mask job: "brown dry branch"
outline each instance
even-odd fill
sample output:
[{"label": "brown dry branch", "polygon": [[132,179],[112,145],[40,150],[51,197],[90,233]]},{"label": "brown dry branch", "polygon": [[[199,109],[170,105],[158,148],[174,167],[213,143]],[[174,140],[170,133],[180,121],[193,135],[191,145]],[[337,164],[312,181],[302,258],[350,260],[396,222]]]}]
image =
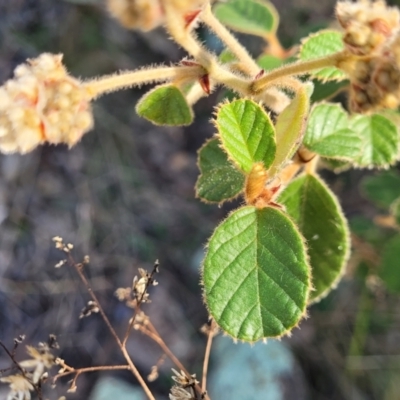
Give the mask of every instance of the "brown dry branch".
[{"label": "brown dry branch", "polygon": [[[29,391],[33,389],[36,393],[38,397],[38,400],[43,400],[42,392],[41,387],[41,380],[35,383],[27,374],[25,370],[15,358],[15,353],[18,345],[22,340],[15,339],[13,349],[10,351],[4,343],[0,339],[0,345],[8,356],[12,362],[14,366],[11,368],[15,368],[19,370],[19,375],[13,375],[2,378],[1,377],[1,381],[10,383],[11,390],[13,388],[14,380],[16,380],[11,378],[21,377],[25,383],[25,389]],[[7,369],[0,372],[4,372],[11,369]]]},{"label": "brown dry branch", "polygon": [[[52,239],[55,243],[55,246],[66,254],[69,266],[74,267],[90,296],[93,302],[97,305],[99,312],[123,355],[129,366],[130,370],[142,387],[145,393],[150,400],[156,400],[131,358],[125,347],[116,332],[104,311],[100,303],[84,273],[84,265],[87,264],[88,258],[85,257],[84,263],[77,263],[71,253],[73,245],[69,244],[65,245],[61,237],[56,237]],[[70,389],[76,389],[73,385]],[[76,379],[72,382],[74,383]]]}]

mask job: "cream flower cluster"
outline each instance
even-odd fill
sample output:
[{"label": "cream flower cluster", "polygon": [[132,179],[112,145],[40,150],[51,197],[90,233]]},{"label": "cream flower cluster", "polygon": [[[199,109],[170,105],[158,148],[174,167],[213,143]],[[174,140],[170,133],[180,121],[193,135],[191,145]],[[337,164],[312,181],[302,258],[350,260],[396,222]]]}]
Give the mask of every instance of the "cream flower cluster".
[{"label": "cream flower cluster", "polygon": [[348,51],[358,57],[351,65],[348,71],[350,79],[350,108],[356,112],[365,112],[377,110],[383,108],[397,108],[400,104],[400,13],[398,9],[386,6],[384,1],[371,2],[370,0],[361,0],[355,3],[346,2],[338,2],[336,12],[338,20],[345,30],[343,40]]},{"label": "cream flower cluster", "polygon": [[375,52],[379,52],[380,48],[399,26],[400,13],[397,8],[387,6],[383,0],[372,2],[369,0],[362,0],[355,3],[346,1],[338,3],[336,9],[336,15],[339,22],[345,30],[345,34],[343,40],[348,49],[354,54],[361,55],[370,55]]},{"label": "cream flower cluster", "polygon": [[120,22],[121,25],[129,29],[136,29],[144,31],[149,31],[160,26],[165,23],[165,14],[164,12],[165,6],[171,6],[177,11],[177,15],[180,14],[190,18],[190,13],[201,8],[205,4],[206,0],[107,0],[107,8],[111,15]]},{"label": "cream flower cluster", "polygon": [[159,0],[107,0],[107,7],[111,15],[119,21],[124,28],[133,29],[137,29],[145,31],[152,30],[163,23],[163,11]]},{"label": "cream flower cluster", "polygon": [[79,141],[84,133],[93,127],[93,119],[90,104],[91,97],[84,85],[79,81],[69,76],[65,68],[62,64],[62,55],[45,53],[34,59],[28,60],[28,62],[17,67],[14,72],[14,78],[7,81],[0,89],[0,151],[4,153],[26,153],[32,150],[40,144],[47,142],[53,144],[64,143],[71,147]]}]

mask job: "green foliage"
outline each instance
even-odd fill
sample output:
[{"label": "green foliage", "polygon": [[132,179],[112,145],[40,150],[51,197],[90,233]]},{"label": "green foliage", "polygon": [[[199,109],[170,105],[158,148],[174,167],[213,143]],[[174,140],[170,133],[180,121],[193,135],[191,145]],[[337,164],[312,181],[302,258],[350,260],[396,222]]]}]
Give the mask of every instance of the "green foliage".
[{"label": "green foliage", "polygon": [[266,168],[269,168],[273,161],[275,156],[276,147],[275,140],[275,129],[267,113],[257,104],[250,100],[236,100],[232,102],[224,104],[218,109],[215,121],[223,147],[232,161],[243,171],[247,173],[251,170],[252,166],[255,162],[263,162]]},{"label": "green foliage", "polygon": [[144,95],[135,108],[138,114],[157,125],[167,125],[171,126],[188,125],[192,123],[193,119],[193,113],[182,92],[175,85],[163,85],[155,88]]},{"label": "green foliage", "polygon": [[281,211],[270,207],[259,209],[248,205],[235,211],[217,227],[209,242],[203,269],[203,280],[206,303],[210,313],[222,329],[233,337],[242,340],[251,342],[268,337],[280,337],[296,326],[303,315],[308,301],[310,286],[310,273],[304,241],[293,222]]},{"label": "green foliage", "polygon": [[[155,4],[146,11],[154,21],[140,21],[140,16],[133,18],[133,26],[145,30],[164,23],[171,37],[188,53],[188,57],[173,66],[160,66],[83,82],[73,81],[76,86],[51,82],[55,92],[78,90],[76,97],[89,99],[75,105],[77,109],[90,109],[90,101],[101,95],[121,88],[157,82],[157,86],[144,95],[136,107],[137,114],[157,125],[178,126],[191,124],[194,118],[191,106],[200,98],[218,87],[223,87],[226,99],[215,108],[216,136],[205,143],[198,152],[199,175],[195,187],[197,197],[206,202],[220,204],[244,194],[245,205],[231,213],[216,229],[210,238],[203,266],[204,299],[210,313],[222,330],[237,339],[252,342],[260,339],[285,335],[305,316],[307,305],[325,296],[336,286],[344,271],[350,250],[349,228],[336,197],[317,174],[317,161],[322,158],[332,169],[365,168],[387,168],[399,161],[400,115],[398,111],[379,110],[380,102],[397,106],[400,102],[400,95],[384,83],[398,83],[397,69],[388,73],[375,57],[380,50],[373,42],[361,50],[350,42],[355,39],[379,40],[379,28],[365,38],[356,36],[344,26],[345,34],[328,29],[313,33],[303,40],[295,63],[291,63],[292,51],[282,47],[276,35],[279,18],[274,6],[268,0],[230,0],[216,3],[213,15],[209,3],[197,12],[187,6],[191,1],[172,2],[166,1],[162,10]],[[30,98],[32,90],[24,87],[19,97],[6,91],[19,85],[8,84],[0,89],[4,105],[0,109],[0,146],[6,152],[21,144],[12,142],[16,132],[29,132],[32,124],[41,135],[47,124],[35,124],[36,100]],[[392,171],[365,178],[362,187],[367,198],[391,213],[392,229],[400,227],[400,175]],[[396,232],[384,249],[380,274],[388,288],[397,293],[400,289],[400,280],[395,267],[400,245],[400,235]],[[254,59],[220,22],[236,31],[258,36],[268,43],[263,54]],[[224,51],[217,57],[197,37],[194,20],[210,28],[223,41]],[[324,102],[346,87],[351,87],[350,108],[366,110],[366,115],[349,113],[343,105]],[[394,62],[393,38],[389,39],[383,55]],[[32,61],[15,74],[35,73],[36,64]],[[5,110],[14,98],[23,99],[12,112]],[[69,96],[63,99],[55,97],[54,104],[69,106]],[[59,121],[64,114],[48,114],[48,120]],[[60,142],[66,142],[62,123]],[[66,0],[89,4],[93,0]],[[13,129],[26,124],[30,129]],[[301,155],[309,153],[309,160]],[[56,57],[54,64],[62,61]]]},{"label": "green foliage", "polygon": [[400,293],[400,266],[399,262],[400,258],[400,235],[398,233],[388,241],[383,250],[381,266],[379,273],[380,276],[389,290],[394,293]]},{"label": "green foliage", "polygon": [[358,133],[348,128],[349,124],[348,115],[339,104],[319,104],[312,109],[309,118],[304,139],[304,145],[310,150],[324,157],[350,161],[355,160],[360,156],[363,143]]},{"label": "green foliage", "polygon": [[299,90],[295,98],[283,111],[277,118],[276,127],[276,140],[277,142],[276,155],[270,170],[270,175],[274,176],[289,159],[290,160],[300,145],[302,137],[304,132],[307,115],[309,108],[309,94],[308,87],[305,85]]},{"label": "green foliage", "polygon": [[368,116],[358,115],[351,119],[350,128],[360,135],[362,142],[362,151],[356,161],[357,166],[364,167],[379,167],[386,168],[394,163],[398,159],[399,145],[399,134],[396,125],[384,116],[377,114]]},{"label": "green foliage", "polygon": [[311,301],[315,301],[320,299],[336,286],[343,273],[348,259],[350,248],[349,227],[335,196],[322,181],[319,177],[306,174],[292,181],[280,196],[279,201],[286,206],[286,210],[296,223],[307,242],[312,274],[312,282],[315,290],[311,292]]},{"label": "green foliage", "polygon": [[199,151],[198,158],[198,163],[201,174],[196,183],[196,192],[197,196],[204,201],[220,203],[224,201],[229,200],[237,196],[243,190],[245,178],[243,174],[236,169],[228,159],[226,153],[221,149],[219,139],[213,138],[204,144]]},{"label": "green foliage", "polygon": [[392,203],[390,207],[390,211],[393,216],[395,219],[396,224],[400,226],[400,197],[399,197]]},{"label": "green foliage", "polygon": [[376,175],[367,177],[363,180],[361,188],[362,191],[366,197],[380,207],[384,208],[388,208],[400,195],[400,174],[396,171],[385,171]]},{"label": "green foliage", "polygon": [[277,57],[267,54],[263,55],[257,59],[257,64],[262,68],[265,70],[271,70],[279,67],[283,64],[283,60],[282,60]]},{"label": "green foliage", "polygon": [[[321,58],[341,51],[344,49],[342,38],[342,34],[340,32],[327,30],[315,33],[303,40],[299,55],[300,60],[304,61]],[[310,71],[310,75],[323,81],[336,80],[342,80],[347,78],[345,73],[337,68],[333,67],[326,67],[316,71]]]},{"label": "green foliage", "polygon": [[240,32],[264,37],[270,33],[274,33],[276,30],[279,23],[279,17],[276,10],[272,4],[265,0],[231,0],[226,3],[218,4],[214,7],[214,11],[217,18],[223,23],[231,28]]},{"label": "green foliage", "polygon": [[314,86],[314,90],[311,96],[311,102],[313,103],[334,97],[338,93],[346,87],[350,83],[346,80],[340,81],[334,81],[322,82],[318,79],[314,79],[313,82]]}]

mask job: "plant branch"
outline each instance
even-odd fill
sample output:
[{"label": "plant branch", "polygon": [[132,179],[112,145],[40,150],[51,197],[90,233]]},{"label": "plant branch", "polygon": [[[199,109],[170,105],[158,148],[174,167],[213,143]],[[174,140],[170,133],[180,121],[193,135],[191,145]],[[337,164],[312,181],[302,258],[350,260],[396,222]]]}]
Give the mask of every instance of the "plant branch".
[{"label": "plant branch", "polygon": [[181,10],[176,7],[173,2],[165,1],[163,5],[166,19],[166,28],[167,30],[175,41],[177,43],[186,50],[188,54],[192,55],[197,61],[207,69],[208,67],[215,57],[206,50],[196,39],[191,31],[192,29],[187,24]]},{"label": "plant branch", "polygon": [[91,80],[84,83],[88,91],[93,99],[98,97],[103,94],[108,93],[122,89],[143,84],[173,80],[177,80],[181,81],[185,80],[189,81],[194,80],[205,73],[204,69],[199,65],[192,66],[182,66],[158,67],[125,72]]},{"label": "plant branch", "polygon": [[109,366],[105,366],[89,367],[77,369],[72,369],[65,372],[59,373],[53,377],[53,383],[55,383],[59,378],[70,375],[75,373],[75,374],[79,375],[83,373],[99,371],[108,370],[106,371],[117,370],[130,370],[130,366],[128,365],[111,365]]},{"label": "plant branch", "polygon": [[69,251],[68,254],[69,261],[75,268],[80,278],[84,284],[88,292],[92,299],[96,304],[103,319],[119,347],[123,355],[129,366],[132,373],[136,378],[142,387],[147,396],[151,400],[156,400],[136,367],[133,362],[127,351],[124,347],[115,330],[112,326],[101,305],[91,287],[87,279],[82,270],[84,265],[76,263]]},{"label": "plant branch", "polygon": [[158,271],[159,266],[159,262],[160,261],[156,260],[152,271],[146,282],[145,287],[139,299],[137,299],[137,305],[136,305],[134,313],[130,321],[123,340],[121,345],[125,348],[128,339],[131,331],[134,325],[135,320],[136,316],[140,310],[140,307],[147,292],[149,287],[153,284],[154,280],[154,276],[159,270]]},{"label": "plant branch", "polygon": [[208,334],[207,342],[204,359],[203,365],[202,384],[201,386],[202,392],[206,392],[207,384],[207,375],[210,356],[213,338],[215,334],[216,323],[215,323],[214,319],[211,319],[211,321]]},{"label": "plant branch", "polygon": [[273,70],[260,78],[253,83],[252,88],[255,93],[262,91],[263,89],[274,81],[292,75],[300,75],[305,74],[312,70],[318,69],[331,66],[337,66],[343,61],[349,57],[347,52],[339,52],[331,55],[313,60],[307,61],[301,61],[290,64],[288,64]]},{"label": "plant branch", "polygon": [[207,4],[204,9],[200,16],[203,22],[211,28],[214,32],[231,51],[238,59],[246,70],[245,72],[249,75],[254,77],[259,73],[261,69],[249,54],[247,51],[236,39],[222,23],[213,15],[210,4]]},{"label": "plant branch", "polygon": [[3,342],[0,339],[0,346],[1,346],[17,369],[21,372],[21,374],[34,388],[39,400],[42,400],[42,394],[41,389],[39,385],[31,381],[27,376],[25,371],[19,364],[15,359],[15,356],[13,352],[10,352]]},{"label": "plant branch", "polygon": [[[142,326],[140,328],[141,332],[149,337],[155,341],[161,348],[165,354],[169,357],[176,367],[185,372],[188,376],[192,375],[190,373],[173,353],[161,337],[156,329],[149,319],[146,327]],[[203,391],[201,387],[196,383],[195,387],[198,393],[202,395]],[[206,394],[203,400],[210,400],[209,396]]]}]

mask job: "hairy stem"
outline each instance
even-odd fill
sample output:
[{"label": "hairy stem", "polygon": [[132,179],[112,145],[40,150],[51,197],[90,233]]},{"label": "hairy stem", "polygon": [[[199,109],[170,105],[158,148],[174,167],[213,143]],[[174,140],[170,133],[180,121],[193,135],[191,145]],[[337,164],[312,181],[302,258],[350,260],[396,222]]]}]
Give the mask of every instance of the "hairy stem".
[{"label": "hairy stem", "polygon": [[103,94],[138,85],[149,83],[160,82],[172,80],[195,80],[200,76],[204,74],[204,69],[199,65],[193,66],[183,66],[161,67],[125,72],[91,80],[86,82],[85,85],[92,98],[96,98]]},{"label": "hairy stem", "polygon": [[238,59],[243,65],[246,70],[245,72],[252,76],[256,76],[259,72],[261,68],[257,64],[249,54],[247,51],[226,28],[213,14],[211,10],[211,5],[207,4],[201,15],[201,18],[204,23],[209,26],[222,41],[231,51]]},{"label": "hairy stem", "polygon": [[190,26],[187,26],[184,16],[182,14],[181,10],[177,9],[172,2],[167,1],[163,3],[166,19],[166,29],[177,43],[186,50],[188,54],[192,55],[196,60],[207,69],[209,65],[215,57],[206,50],[196,39],[192,34]]},{"label": "hairy stem", "polygon": [[263,90],[263,89],[274,81],[292,75],[300,75],[305,74],[312,70],[318,69],[331,66],[338,66],[344,59],[348,58],[347,52],[340,52],[321,58],[308,61],[301,61],[290,64],[285,65],[274,70],[273,70],[254,82],[252,86],[253,91],[257,93]]}]

